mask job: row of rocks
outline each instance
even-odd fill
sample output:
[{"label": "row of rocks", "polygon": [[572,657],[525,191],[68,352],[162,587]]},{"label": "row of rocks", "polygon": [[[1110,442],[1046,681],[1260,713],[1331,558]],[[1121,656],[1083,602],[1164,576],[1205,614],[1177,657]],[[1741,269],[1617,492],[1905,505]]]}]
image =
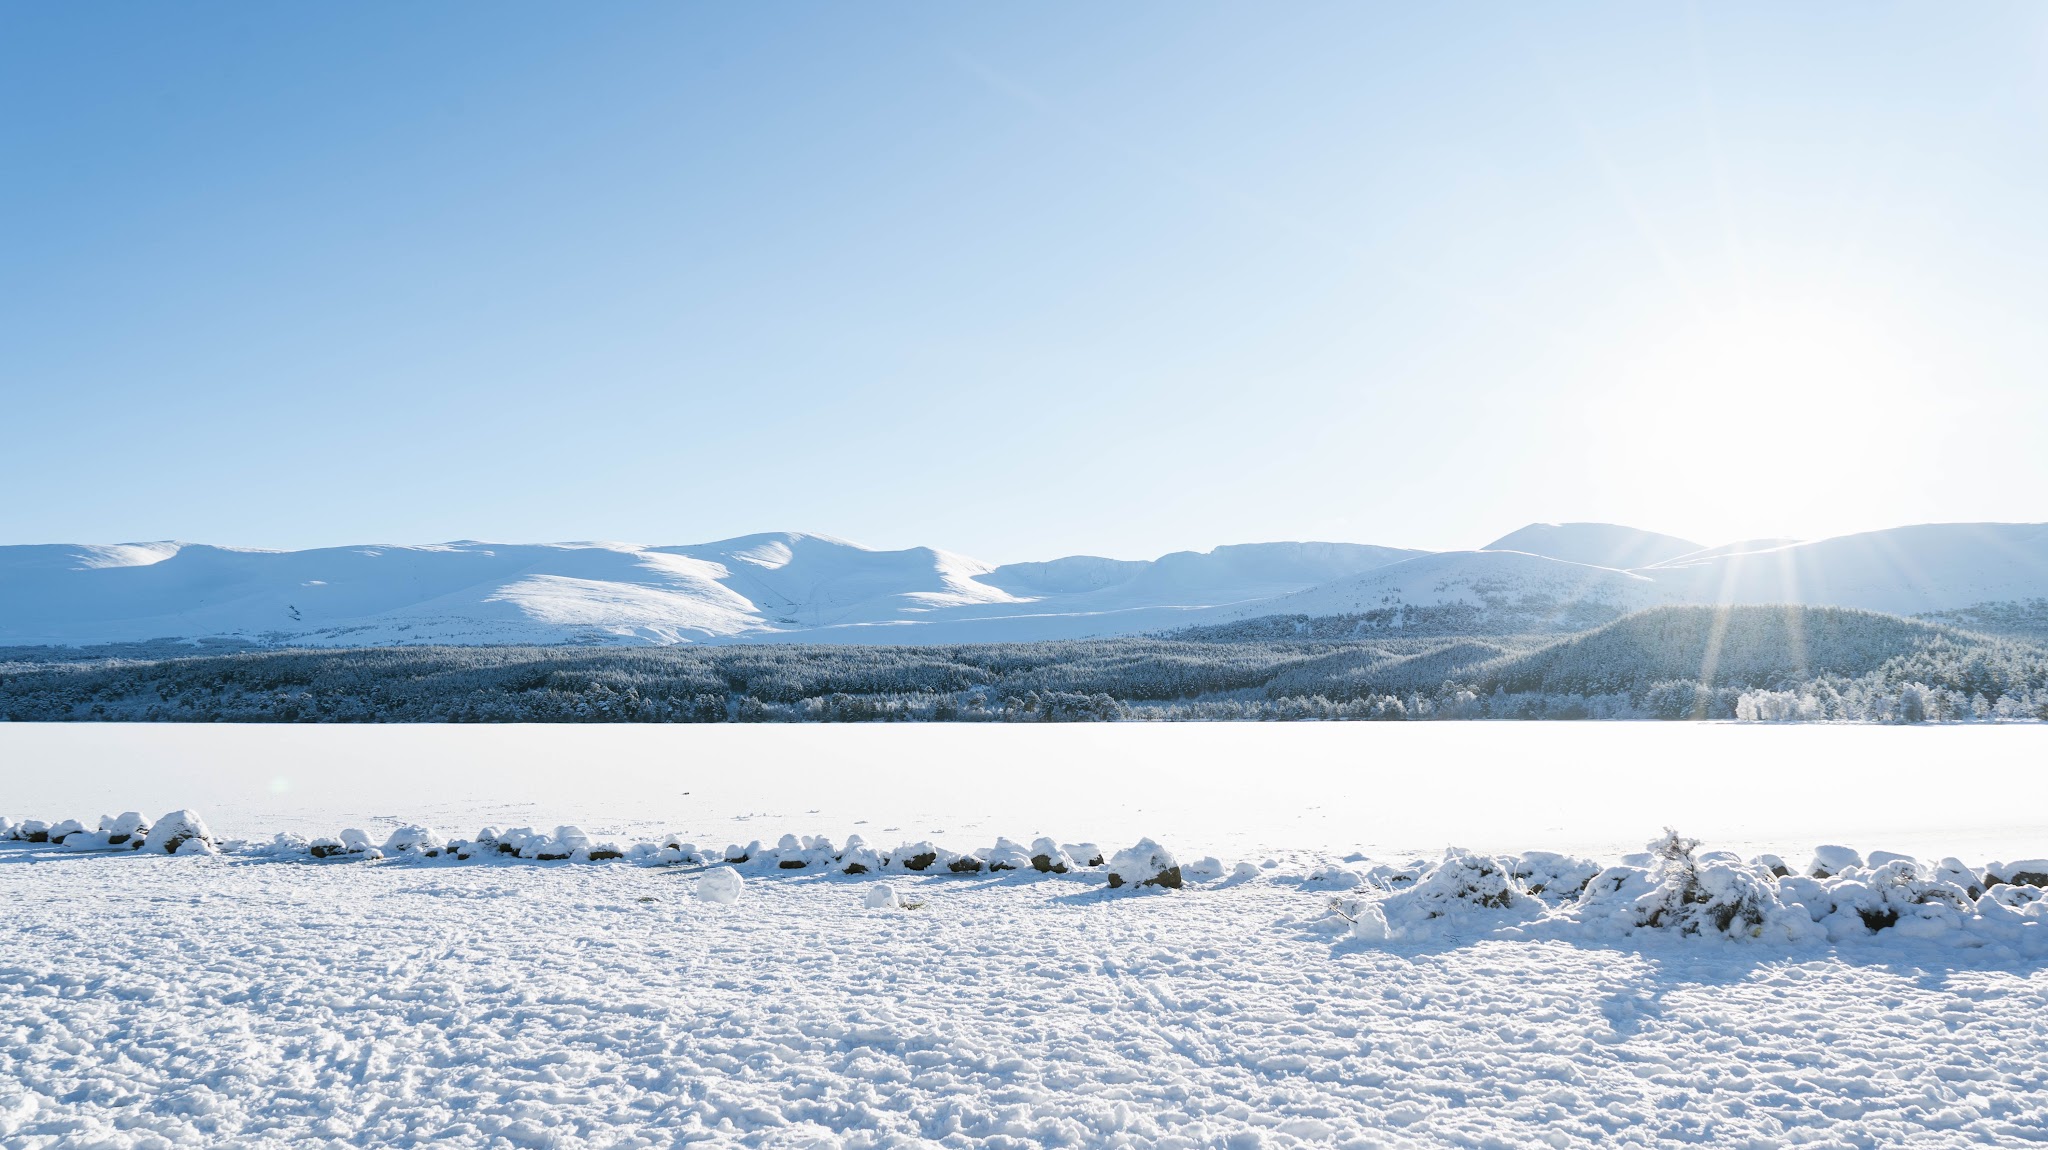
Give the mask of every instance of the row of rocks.
[{"label": "row of rocks", "polygon": [[2048,863],[2037,859],[1972,868],[1951,857],[1930,865],[1897,853],[1874,852],[1868,859],[1844,847],[1822,847],[1803,873],[1795,873],[1774,855],[1745,859],[1726,851],[1700,851],[1698,842],[1670,833],[1614,866],[1543,852],[1509,859],[1453,850],[1434,863],[1366,871],[1359,883],[1379,888],[1386,897],[1352,899],[1336,908],[1357,938],[1427,938],[1447,930],[1470,929],[1482,916],[1500,924],[1555,928],[1592,937],[1624,936],[1643,931],[1738,938],[1842,941],[1886,932],[1965,945],[2017,945],[2028,953],[2048,950]]},{"label": "row of rocks", "polygon": [[[449,838],[428,826],[406,825],[393,830],[380,841],[358,827],[330,836],[275,835],[268,843],[229,843],[237,852],[264,857],[364,861],[398,858],[457,861],[504,858],[580,863],[619,860],[644,865],[741,867],[759,870],[828,872],[841,874],[1033,872],[1051,874],[1090,872],[1102,875],[1110,886],[1182,888],[1185,882],[1223,877],[1222,863],[1210,857],[1185,865],[1149,837],[1109,857],[1093,843],[1062,843],[1043,837],[1026,846],[1002,837],[993,846],[962,854],[925,840],[880,850],[854,834],[841,846],[826,837],[785,835],[772,847],[757,841],[712,851],[673,836],[625,845],[594,839],[577,826],[565,825],[546,832],[527,827],[482,829],[472,838]],[[56,824],[0,818],[0,839],[57,844],[71,850],[145,849],[176,853],[216,853],[223,847],[196,813],[177,810],[150,824],[135,812],[101,819],[95,831],[74,820]]]},{"label": "row of rocks", "polygon": [[221,846],[199,815],[186,809],[166,814],[151,824],[133,810],[117,816],[101,816],[95,828],[88,828],[76,819],[52,823],[31,819],[19,821],[0,816],[0,841],[53,844],[74,851],[129,849],[176,854],[216,854]]}]

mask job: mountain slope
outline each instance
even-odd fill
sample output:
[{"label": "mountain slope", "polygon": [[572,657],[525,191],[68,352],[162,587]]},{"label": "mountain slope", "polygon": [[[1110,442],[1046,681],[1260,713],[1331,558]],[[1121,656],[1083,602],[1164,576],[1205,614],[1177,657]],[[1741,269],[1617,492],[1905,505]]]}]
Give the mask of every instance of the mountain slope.
[{"label": "mountain slope", "polygon": [[1129,633],[1169,625],[1187,612],[1284,594],[1416,553],[1350,544],[1259,543],[1134,562],[1082,558],[998,568],[932,547],[880,552],[821,535],[778,532],[687,546],[647,547],[617,543],[510,545],[469,541],[418,547],[370,546],[279,552],[178,544],[0,547],[0,645],[108,643],[163,638],[233,638],[300,645],[732,642],[804,638],[832,642],[991,641]]},{"label": "mountain slope", "polygon": [[1274,615],[1353,616],[1395,611],[1397,628],[1400,609],[1462,604],[1476,608],[1482,625],[1499,633],[1580,629],[1601,624],[1628,612],[1670,600],[1657,582],[1633,573],[1512,551],[1468,551],[1427,554],[1310,589],[1219,614],[1217,621]]},{"label": "mountain slope", "polygon": [[1958,524],[1906,526],[1748,552],[1684,559],[1640,571],[1684,601],[1742,603],[1793,602],[1853,607],[1898,614],[1914,614],[1962,609],[1979,604],[2036,598],[2048,593],[2048,524]]},{"label": "mountain slope", "polygon": [[1613,524],[1580,522],[1573,523],[1533,523],[1487,544],[1482,551],[1516,551],[1576,563],[1620,569],[1634,569],[1702,550],[1703,545],[1675,537]]}]

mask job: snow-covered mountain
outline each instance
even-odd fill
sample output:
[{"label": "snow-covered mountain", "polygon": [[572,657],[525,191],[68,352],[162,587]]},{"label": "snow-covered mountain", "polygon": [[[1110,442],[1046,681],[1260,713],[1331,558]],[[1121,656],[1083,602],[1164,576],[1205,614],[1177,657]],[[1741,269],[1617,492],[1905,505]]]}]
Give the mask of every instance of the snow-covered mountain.
[{"label": "snow-covered mountain", "polygon": [[367,546],[281,552],[174,543],[0,547],[0,646],[213,638],[305,645],[753,642],[990,642],[1124,634],[1277,615],[1348,616],[1399,607],[1469,606],[1504,628],[1573,628],[1661,604],[1794,602],[1908,613],[1957,610],[1988,602],[2048,598],[2048,524],[1927,524],[1802,543],[1763,539],[1707,548],[1674,537],[1603,524],[1537,524],[1474,551],[1429,552],[1341,543],[1276,543],[1228,546],[1140,561],[1083,556],[995,567],[933,547],[881,552],[822,535],[776,532],[696,545],[450,543],[424,546]]},{"label": "snow-covered mountain", "polygon": [[1898,614],[1953,610],[1981,603],[2048,597],[2048,524],[1957,523],[1909,526],[1808,542],[1682,557],[1638,571],[1688,602],[1767,603],[1788,602],[1855,607]]},{"label": "snow-covered mountain", "polygon": [[999,568],[931,547],[881,552],[822,535],[778,532],[690,546],[650,547],[616,543],[509,545],[467,541],[426,546],[368,546],[277,552],[174,543],[0,547],[0,644],[75,644],[201,637],[322,645],[626,642],[655,643],[767,640],[899,642],[1000,641],[1132,632],[1173,625],[1192,611],[1274,597],[1420,553],[1350,544],[1288,543],[1234,546],[1140,562],[1081,557]]},{"label": "snow-covered mountain", "polygon": [[1626,570],[1645,566],[1703,550],[1703,545],[1679,538],[1615,524],[1593,523],[1533,523],[1484,546],[1483,551],[1514,551],[1582,564]]}]

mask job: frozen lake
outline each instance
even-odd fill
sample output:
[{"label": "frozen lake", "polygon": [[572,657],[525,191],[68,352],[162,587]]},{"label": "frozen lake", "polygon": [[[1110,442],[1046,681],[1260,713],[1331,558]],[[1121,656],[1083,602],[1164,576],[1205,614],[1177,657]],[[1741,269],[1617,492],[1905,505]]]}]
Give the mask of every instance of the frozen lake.
[{"label": "frozen lake", "polygon": [[1579,723],[1374,724],[331,726],[0,724],[0,814],[49,819],[192,807],[230,837],[424,822],[463,836],[483,826],[579,824],[598,835],[645,837],[672,829],[707,845],[792,834],[862,835],[881,846],[923,837],[968,850],[1001,836],[1123,843],[1151,834],[1181,853],[1360,852],[1379,859],[1434,853],[1452,843],[1484,851],[1566,850],[1606,857],[1638,848],[1667,823],[1723,849],[1798,854],[1821,842],[1977,860],[2048,855],[2048,805],[2033,784],[2048,761],[2048,726],[1885,727]]}]

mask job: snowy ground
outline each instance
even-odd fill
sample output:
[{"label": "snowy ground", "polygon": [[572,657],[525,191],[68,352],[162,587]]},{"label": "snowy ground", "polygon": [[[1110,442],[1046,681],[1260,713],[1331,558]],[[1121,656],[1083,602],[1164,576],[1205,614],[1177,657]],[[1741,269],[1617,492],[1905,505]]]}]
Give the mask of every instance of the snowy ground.
[{"label": "snowy ground", "polygon": [[13,1146],[310,1145],[667,1146],[698,1139],[767,1146],[1739,1145],[1974,1146],[2048,1141],[2048,975],[2039,963],[1910,941],[1793,947],[1696,940],[1597,946],[1515,939],[1367,945],[1317,926],[1331,896],[1270,878],[1194,892],[1115,892],[1078,880],[1015,875],[893,879],[918,909],[862,910],[868,880],[819,876],[755,879],[730,907],[690,899],[693,875],[619,865],[287,864],[190,857],[69,855],[0,851],[8,926],[0,944],[0,1141]]},{"label": "snowy ground", "polygon": [[[1423,727],[752,728],[743,730],[0,727],[0,815],[55,819],[199,806],[224,838],[428,821],[465,836],[484,824],[584,822],[595,838],[682,830],[705,846],[855,829],[880,846],[925,838],[962,850],[1041,831],[1120,847],[1149,832],[1180,852],[1253,863],[1250,873],[1173,890],[1109,890],[1100,872],[850,876],[752,861],[736,903],[701,901],[701,867],[474,858],[347,859],[74,851],[23,841],[0,845],[0,1147],[235,1145],[669,1146],[698,1140],[760,1146],[1049,1146],[2014,1145],[2048,1143],[2048,905],[2028,886],[1909,906],[1899,926],[1867,933],[1846,900],[1828,923],[1776,902],[1749,935],[1624,930],[1568,901],[1432,914],[1427,882],[1386,892],[1353,877],[1459,839],[1486,852],[1561,847],[1614,863],[1672,821],[1736,850],[1777,849],[1801,872],[1822,841],[1970,860],[2048,856],[2048,815],[2023,784],[2048,749],[2042,728],[1880,729],[1442,723]],[[1954,779],[2002,800],[1929,801]],[[915,906],[865,907],[882,881]],[[1876,871],[1828,880],[1872,896]],[[1395,938],[1349,926],[1383,911]]]}]

